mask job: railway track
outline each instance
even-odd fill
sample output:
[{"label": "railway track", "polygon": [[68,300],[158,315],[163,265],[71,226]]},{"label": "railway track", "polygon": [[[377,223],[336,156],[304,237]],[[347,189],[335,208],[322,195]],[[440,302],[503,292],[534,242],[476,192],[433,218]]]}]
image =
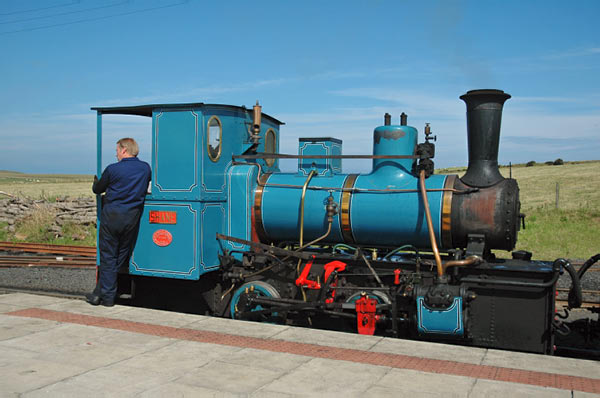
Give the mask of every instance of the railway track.
[{"label": "railway track", "polygon": [[33,243],[0,242],[0,252],[7,252],[12,254],[0,254],[0,268],[15,267],[57,267],[80,268],[91,268],[96,266],[96,248],[88,246],[56,245]]},{"label": "railway track", "polygon": [[0,242],[0,251],[18,252],[37,253],[49,253],[61,255],[77,255],[85,257],[96,257],[96,248],[92,246],[57,245],[51,244],[12,242]]}]

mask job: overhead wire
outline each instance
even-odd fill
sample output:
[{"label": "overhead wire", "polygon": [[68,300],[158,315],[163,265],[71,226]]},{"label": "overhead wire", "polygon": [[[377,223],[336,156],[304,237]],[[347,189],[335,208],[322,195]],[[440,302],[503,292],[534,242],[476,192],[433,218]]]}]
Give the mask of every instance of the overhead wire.
[{"label": "overhead wire", "polygon": [[78,20],[67,22],[55,24],[34,27],[15,30],[9,31],[0,32],[0,35],[5,35],[9,34],[33,31],[38,30],[47,29],[55,27],[64,26],[75,24],[95,21],[108,19],[121,16],[131,15],[139,13],[162,9],[179,6],[189,2],[189,0],[183,0],[177,3],[162,6],[152,7],[131,11],[96,17],[86,18]]},{"label": "overhead wire", "polygon": [[9,21],[0,22],[0,25],[10,24],[30,21],[42,19],[52,18],[60,16],[70,15],[74,14],[81,13],[119,6],[129,2],[129,0],[125,0],[118,3],[83,9],[64,12],[40,16]]},{"label": "overhead wire", "polygon": [[52,6],[44,7],[33,9],[26,10],[16,11],[5,13],[0,13],[0,16],[5,16],[10,15],[21,14],[46,10],[51,9],[64,7],[69,6],[80,3],[80,0],[75,0],[68,4],[61,4]]}]

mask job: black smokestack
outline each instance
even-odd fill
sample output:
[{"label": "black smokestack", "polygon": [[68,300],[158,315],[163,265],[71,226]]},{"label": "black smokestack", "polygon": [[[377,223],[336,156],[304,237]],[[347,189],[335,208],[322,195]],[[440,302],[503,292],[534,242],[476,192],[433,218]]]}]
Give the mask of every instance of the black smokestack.
[{"label": "black smokestack", "polygon": [[498,169],[498,150],[503,103],[512,96],[501,91],[488,89],[490,90],[471,90],[459,98],[466,102],[467,113],[468,156],[469,160],[467,173],[460,179],[466,184],[475,187],[486,187],[491,186],[504,179]]}]

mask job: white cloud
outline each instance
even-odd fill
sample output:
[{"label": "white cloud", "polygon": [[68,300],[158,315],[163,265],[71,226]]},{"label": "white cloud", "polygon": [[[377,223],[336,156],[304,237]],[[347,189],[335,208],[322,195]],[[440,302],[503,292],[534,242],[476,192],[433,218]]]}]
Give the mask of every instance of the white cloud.
[{"label": "white cloud", "polygon": [[544,55],[543,58],[548,59],[556,59],[569,58],[590,56],[599,55],[600,53],[600,47],[590,47],[586,48],[578,48],[568,49],[561,52],[554,52]]}]

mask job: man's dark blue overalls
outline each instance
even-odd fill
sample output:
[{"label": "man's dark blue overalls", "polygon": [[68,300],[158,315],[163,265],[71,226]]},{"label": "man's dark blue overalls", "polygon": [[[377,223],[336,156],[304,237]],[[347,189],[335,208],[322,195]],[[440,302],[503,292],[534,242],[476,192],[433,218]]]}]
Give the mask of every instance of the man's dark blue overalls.
[{"label": "man's dark blue overalls", "polygon": [[100,194],[105,192],[100,220],[99,237],[100,264],[99,273],[99,280],[93,294],[88,296],[88,303],[113,306],[117,290],[117,274],[120,268],[128,264],[137,237],[140,217],[143,211],[143,206],[151,174],[150,166],[136,157],[126,157],[117,162],[106,167],[100,179],[94,182],[93,193]]}]

